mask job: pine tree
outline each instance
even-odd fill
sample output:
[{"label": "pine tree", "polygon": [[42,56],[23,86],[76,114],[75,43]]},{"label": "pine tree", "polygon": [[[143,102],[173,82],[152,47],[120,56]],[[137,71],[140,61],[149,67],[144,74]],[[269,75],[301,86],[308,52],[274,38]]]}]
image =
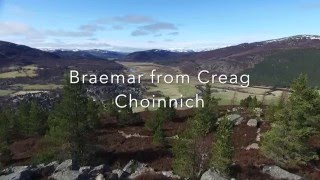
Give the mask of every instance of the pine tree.
[{"label": "pine tree", "polygon": [[153,142],[154,144],[163,146],[165,143],[165,137],[162,127],[163,129],[162,125],[159,125],[155,130],[153,136]]},{"label": "pine tree", "polygon": [[99,117],[98,115],[99,113],[98,104],[95,102],[90,98],[88,100],[87,107],[88,115],[87,113],[87,118],[90,130],[92,130],[96,128],[100,125]]},{"label": "pine tree", "polygon": [[57,145],[60,145],[67,142],[70,146],[69,150],[72,160],[72,168],[75,169],[81,164],[85,163],[88,149],[89,139],[89,135],[92,130],[91,126],[92,117],[96,117],[88,111],[88,99],[86,95],[86,90],[82,83],[74,84],[69,84],[69,79],[68,77],[64,84],[63,93],[63,97],[61,103],[58,104],[54,111],[51,115],[49,120],[50,122],[49,126],[50,130],[48,135],[50,140]]},{"label": "pine tree", "polygon": [[119,102],[119,105],[124,106],[122,105],[127,105],[127,106],[118,110],[118,118],[117,116],[118,124],[121,126],[129,125],[137,123],[139,120],[139,118],[136,113],[135,115],[133,112],[132,107],[129,106],[129,99],[127,98],[121,98]]},{"label": "pine tree", "polygon": [[11,141],[13,134],[13,126],[14,118],[13,114],[11,110],[7,108],[2,109],[4,110],[0,110],[0,155],[1,153],[0,160],[0,168],[1,170],[1,166],[5,166],[9,163],[10,163],[12,159],[12,155],[10,150],[9,148],[9,144]]},{"label": "pine tree", "polygon": [[10,143],[11,139],[13,135],[13,131],[12,131],[13,126],[14,118],[12,111],[6,108],[6,110],[1,110],[0,113],[0,143],[4,143],[6,144]]},{"label": "pine tree", "polygon": [[320,95],[316,90],[307,86],[308,82],[306,76],[302,75],[292,84],[291,90],[293,91],[285,107],[278,112],[272,125],[272,129],[263,135],[262,144],[262,150],[266,156],[268,156],[281,165],[286,165],[292,167],[296,167],[300,165],[305,165],[308,161],[319,158],[314,151],[308,147],[307,142],[309,137],[317,132],[315,128],[319,123],[320,107]]},{"label": "pine tree", "polygon": [[114,102],[113,98],[112,100],[111,98],[109,101],[108,99],[105,103],[104,101],[104,111],[108,116],[117,117],[118,117],[119,111],[118,113],[118,108]]},{"label": "pine tree", "polygon": [[231,139],[233,125],[231,121],[229,121],[225,116],[219,123],[219,124],[213,145],[213,147],[211,157],[211,164],[214,168],[227,175],[229,175],[230,171],[230,166],[232,163],[233,149]]},{"label": "pine tree", "polygon": [[166,116],[166,120],[172,121],[175,117],[175,108],[174,104],[170,104],[170,97],[166,97],[165,99],[166,105],[165,107],[160,106],[160,110],[161,110],[165,111],[163,112]]},{"label": "pine tree", "polygon": [[160,108],[152,112],[151,118],[145,123],[145,127],[149,130],[153,132],[155,132],[156,129],[160,126],[162,127],[164,122],[165,122],[167,116],[164,111]]},{"label": "pine tree", "polygon": [[48,126],[47,122],[48,116],[47,112],[40,107],[37,103],[36,101],[33,101],[30,106],[29,117],[28,119],[29,123],[29,129],[28,134],[31,135],[44,135],[46,132],[48,128]]},{"label": "pine tree", "polygon": [[32,125],[30,121],[29,122],[30,107],[30,103],[24,102],[22,102],[19,106],[17,112],[17,123],[15,124],[16,126],[17,134],[22,135],[30,135],[30,133],[32,130]]},{"label": "pine tree", "polygon": [[203,136],[208,133],[213,129],[215,128],[218,117],[218,100],[211,96],[211,86],[207,84],[205,89],[203,98],[204,102],[204,107],[198,107],[195,111],[195,115],[191,122],[190,123],[191,130],[195,136]]},{"label": "pine tree", "polygon": [[198,164],[196,161],[196,152],[195,147],[196,149],[195,139],[192,138],[189,132],[184,132],[183,134],[179,136],[179,139],[175,140],[173,146],[172,150],[174,157],[173,164],[173,168],[174,172],[182,177],[184,177],[192,179],[196,179],[197,175],[197,170],[196,165]]}]

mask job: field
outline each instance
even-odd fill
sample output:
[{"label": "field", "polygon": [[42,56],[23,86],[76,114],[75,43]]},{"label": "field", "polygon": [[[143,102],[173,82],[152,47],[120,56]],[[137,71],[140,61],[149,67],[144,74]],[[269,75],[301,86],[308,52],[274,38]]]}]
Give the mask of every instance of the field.
[{"label": "field", "polygon": [[[160,83],[150,84],[150,73],[152,69],[156,69],[156,74],[168,74],[175,75],[181,72],[178,68],[151,63],[129,62],[120,62],[129,69],[127,73],[136,75],[140,74],[144,74],[144,80],[146,80],[141,83],[147,88],[144,98],[152,98],[152,95],[161,98],[168,96],[171,98],[180,98],[182,94],[184,98],[190,98],[194,97],[196,93],[202,94],[200,90],[195,87],[202,86],[195,77],[190,76],[190,83],[177,83],[167,84],[162,81]],[[238,85],[224,84],[212,84],[212,95],[215,97],[220,99],[219,105],[239,105],[240,101],[245,98],[249,96],[255,96],[266,105],[277,103],[277,102],[283,91],[281,90],[274,90],[270,87],[258,86],[260,87],[242,87]],[[136,110],[140,111],[141,109]]]},{"label": "field", "polygon": [[14,84],[16,85],[11,85],[9,89],[1,90],[0,91],[0,96],[20,95],[21,95],[29,93],[33,93],[47,91],[59,89],[63,88],[62,87],[62,85],[52,84]]},{"label": "field", "polygon": [[22,88],[22,90],[28,91],[29,90],[53,90],[62,88],[62,85],[52,84],[15,84],[17,85],[13,85],[13,87],[17,87]]},{"label": "field", "polygon": [[34,65],[29,65],[27,66],[12,68],[12,70],[7,72],[1,73],[0,74],[0,79],[14,78],[21,77],[33,77],[37,76],[37,72],[38,67]]},{"label": "field", "polygon": [[15,92],[12,90],[0,90],[0,96],[7,96]]}]

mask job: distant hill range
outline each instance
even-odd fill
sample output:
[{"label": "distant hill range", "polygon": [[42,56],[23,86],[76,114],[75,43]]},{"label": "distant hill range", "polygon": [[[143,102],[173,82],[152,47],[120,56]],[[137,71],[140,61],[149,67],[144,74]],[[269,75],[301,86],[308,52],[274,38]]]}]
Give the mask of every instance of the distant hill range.
[{"label": "distant hill range", "polygon": [[112,60],[122,58],[123,58],[129,53],[111,51],[105,50],[96,49],[90,50],[67,50],[60,49],[56,50],[48,51],[62,58],[69,59],[82,59],[105,60]]},{"label": "distant hill range", "polygon": [[203,69],[206,69],[213,73],[238,74],[247,73],[251,75],[251,82],[256,85],[286,86],[290,85],[291,81],[299,75],[299,74],[304,73],[308,75],[312,85],[320,85],[320,36],[312,35],[298,35],[289,37],[252,43],[245,43],[241,44],[208,51],[196,52],[183,52],[183,53],[159,50],[154,50],[135,52],[127,55],[123,60],[124,61],[153,62],[177,66],[185,73],[194,74]]},{"label": "distant hill range", "polygon": [[98,60],[107,63],[107,65],[116,66],[121,66],[112,60],[135,62],[151,62],[179,67],[184,73],[195,74],[202,69],[206,69],[213,73],[236,74],[247,73],[251,75],[251,82],[258,85],[288,86],[292,80],[301,73],[306,73],[309,77],[312,85],[320,85],[320,36],[312,35],[298,35],[289,37],[252,43],[245,43],[241,44],[208,51],[194,52],[181,52],[155,49],[130,53],[126,53],[102,50],[59,50],[43,51],[29,47],[6,42],[0,41],[0,67],[7,64],[27,62],[35,62],[44,65],[53,64],[59,62],[66,63],[67,60],[75,64],[94,60]]},{"label": "distant hill range", "polygon": [[[112,58],[117,55],[110,52],[106,53],[101,53],[98,51],[92,50],[91,55],[90,55],[89,51],[71,53],[71,51],[45,51],[37,49],[22,45],[18,45],[10,42],[0,41],[0,70],[10,66],[17,65],[22,65],[35,64],[44,67],[54,69],[58,69],[62,70],[71,67],[77,67],[81,69],[94,71],[95,70],[119,70],[123,69],[123,66],[117,63],[112,60],[106,60],[106,54],[110,54]],[[105,54],[104,56],[101,54]]]}]

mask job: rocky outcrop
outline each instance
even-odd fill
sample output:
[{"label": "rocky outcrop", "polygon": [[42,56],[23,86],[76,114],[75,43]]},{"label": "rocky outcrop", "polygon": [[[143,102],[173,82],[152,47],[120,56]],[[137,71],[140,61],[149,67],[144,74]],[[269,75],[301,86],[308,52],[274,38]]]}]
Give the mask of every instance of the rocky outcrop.
[{"label": "rocky outcrop", "polygon": [[0,179],[7,180],[32,180],[32,173],[31,168],[30,168],[27,166],[16,166],[18,167],[14,167],[3,170],[0,174]]},{"label": "rocky outcrop", "polygon": [[302,177],[299,176],[291,173],[277,166],[264,166],[262,170],[263,173],[268,174],[272,177],[276,179],[295,180],[302,180]]},{"label": "rocky outcrop", "polygon": [[141,163],[137,161],[132,160],[125,166],[121,169],[111,170],[107,165],[103,164],[95,167],[87,166],[81,167],[77,170],[71,170],[72,160],[66,160],[59,164],[57,161],[53,162],[46,165],[42,164],[34,167],[32,166],[19,166],[8,168],[0,172],[0,180],[28,180],[39,179],[43,178],[51,180],[82,180],[95,179],[100,180],[111,179],[115,180],[120,179],[134,179],[140,176],[147,174],[160,175],[164,177],[176,179],[180,179],[180,176],[174,175],[172,171],[163,171],[157,172],[152,168],[147,166],[147,164]]}]

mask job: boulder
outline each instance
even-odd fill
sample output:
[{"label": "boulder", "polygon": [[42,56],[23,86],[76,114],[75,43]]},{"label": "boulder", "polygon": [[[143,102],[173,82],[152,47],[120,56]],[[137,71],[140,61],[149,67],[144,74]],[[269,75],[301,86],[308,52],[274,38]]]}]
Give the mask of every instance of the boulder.
[{"label": "boulder", "polygon": [[33,174],[30,168],[31,167],[25,166],[17,166],[15,167],[7,168],[1,172],[2,175],[0,177],[1,180],[30,180],[34,179],[32,177]]},{"label": "boulder", "polygon": [[230,114],[232,115],[228,115],[227,117],[229,120],[234,122],[236,119],[241,118],[241,116],[237,114]]},{"label": "boulder", "polygon": [[89,174],[90,170],[91,172],[91,167],[89,166],[83,166],[85,167],[80,167],[79,170],[80,173],[85,174],[83,173]]},{"label": "boulder", "polygon": [[117,176],[117,178],[122,178],[127,177],[130,175],[128,173],[123,171],[124,170],[116,169],[114,170],[112,170],[112,174],[118,175]]},{"label": "boulder", "polygon": [[85,177],[81,178],[81,173],[79,171],[67,170],[61,170],[63,171],[59,171],[52,174],[48,179],[51,180],[85,180]]},{"label": "boulder", "polygon": [[142,167],[145,167],[146,165],[134,160],[130,160],[130,162],[123,168],[123,172],[125,172],[129,174],[132,174],[133,173],[138,169]]},{"label": "boulder", "polygon": [[244,118],[242,117],[239,118],[235,120],[235,124],[236,126],[241,124],[243,122]]},{"label": "boulder", "polygon": [[42,164],[38,165],[35,167],[30,170],[34,173],[32,174],[34,174],[38,176],[47,176],[53,173],[59,164],[57,161],[53,161],[55,162],[52,162],[46,165]]},{"label": "boulder", "polygon": [[211,168],[202,175],[200,180],[227,180],[227,178],[226,178],[221,175],[220,174],[218,171],[213,168]]},{"label": "boulder", "polygon": [[[242,117],[238,114],[229,114],[231,115],[227,115],[228,120],[232,121],[233,123],[238,125],[241,124],[242,120],[243,122],[243,117]],[[220,120],[221,121],[223,117],[218,119],[217,123],[218,125]]]},{"label": "boulder", "polygon": [[257,127],[258,123],[259,122],[255,119],[250,119],[247,123],[248,126],[253,127]]},{"label": "boulder", "polygon": [[164,176],[172,179],[180,179],[181,177],[177,175],[174,174],[173,171],[161,171],[163,172],[159,172]]},{"label": "boulder", "polygon": [[154,169],[150,167],[148,167],[145,165],[143,166],[141,166],[136,169],[134,173],[133,173],[127,178],[132,179],[134,179],[138,177],[143,174],[149,173],[151,173],[149,172],[154,173]]},{"label": "boulder", "polygon": [[103,164],[104,165],[100,165],[95,167],[91,170],[90,170],[89,174],[91,175],[89,176],[94,176],[94,177],[98,175],[99,174],[103,174],[109,170],[108,166]]},{"label": "boulder", "polygon": [[98,174],[95,179],[96,180],[105,180],[104,176],[102,174]]},{"label": "boulder", "polygon": [[73,160],[69,159],[67,160],[66,160],[60,164],[56,167],[55,172],[57,172],[65,170],[70,170],[72,166],[72,161]]},{"label": "boulder", "polygon": [[302,177],[299,176],[291,173],[277,166],[264,166],[262,170],[263,173],[268,174],[272,177],[276,179],[295,180],[302,180]]}]

